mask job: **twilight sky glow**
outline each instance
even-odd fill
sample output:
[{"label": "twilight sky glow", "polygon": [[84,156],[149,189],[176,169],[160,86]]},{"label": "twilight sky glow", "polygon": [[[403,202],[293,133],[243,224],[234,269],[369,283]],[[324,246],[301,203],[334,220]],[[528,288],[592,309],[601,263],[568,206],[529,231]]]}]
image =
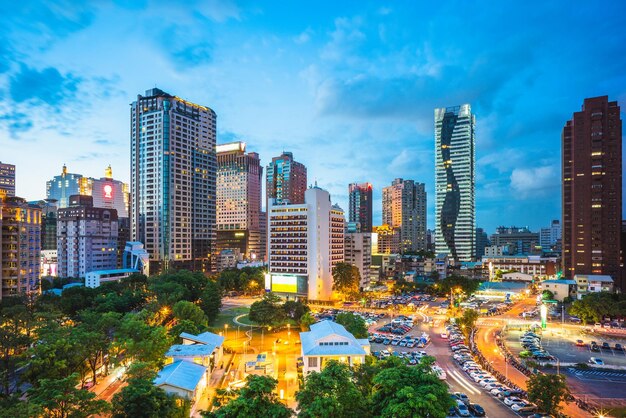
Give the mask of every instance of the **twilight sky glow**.
[{"label": "twilight sky glow", "polygon": [[434,225],[434,155],[433,108],[470,102],[477,117],[477,225],[491,232],[500,224],[528,225],[535,230],[560,217],[560,138],[562,126],[581,105],[585,97],[608,95],[626,109],[626,3],[621,1],[591,2],[575,1],[507,3],[512,7],[499,9],[494,1],[451,2],[377,1],[331,2],[237,2],[210,0],[166,1],[58,1],[0,2],[0,161],[17,164],[17,194],[31,200],[45,197],[45,183],[67,163],[69,171],[99,178],[110,163],[116,178],[129,180],[129,102],[153,86],[214,109],[218,115],[218,143],[239,139],[260,154],[264,165],[284,148],[308,166],[310,183],[317,180],[343,208],[347,208],[347,183],[369,181],[375,186],[375,223],[380,223],[381,189],[398,176],[427,183],[430,228]]}]

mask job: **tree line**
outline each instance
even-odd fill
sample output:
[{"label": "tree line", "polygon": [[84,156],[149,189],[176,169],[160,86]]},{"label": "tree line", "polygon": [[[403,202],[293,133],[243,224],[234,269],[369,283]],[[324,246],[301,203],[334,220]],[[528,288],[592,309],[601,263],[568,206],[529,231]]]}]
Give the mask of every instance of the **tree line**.
[{"label": "tree line", "polygon": [[[180,271],[152,277],[136,274],[117,282],[104,283],[98,288],[73,287],[65,289],[60,297],[47,292],[34,299],[19,297],[4,298],[0,305],[0,417],[87,417],[95,414],[108,413],[115,417],[182,417],[189,408],[188,402],[168,395],[152,384],[157,372],[163,365],[165,353],[172,344],[178,341],[180,332],[202,333],[218,315],[221,304],[222,290],[216,282],[199,273]],[[128,367],[126,385],[109,403],[95,399],[95,394],[86,388],[98,383],[100,370],[107,374],[110,367],[123,364]],[[26,397],[21,396],[26,389]]]}]

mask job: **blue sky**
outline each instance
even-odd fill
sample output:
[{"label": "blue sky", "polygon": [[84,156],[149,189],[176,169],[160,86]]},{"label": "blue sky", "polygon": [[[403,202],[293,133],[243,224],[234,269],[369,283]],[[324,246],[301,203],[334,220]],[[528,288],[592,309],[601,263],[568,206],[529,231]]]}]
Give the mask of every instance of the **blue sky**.
[{"label": "blue sky", "polygon": [[380,222],[381,189],[398,176],[427,183],[430,227],[434,224],[434,157],[433,108],[470,102],[477,118],[477,225],[492,231],[500,224],[528,225],[535,230],[560,217],[560,137],[562,127],[586,97],[605,95],[626,105],[626,3],[618,1],[598,3],[577,1],[506,3],[489,1],[437,2],[235,2],[210,0],[117,2],[113,1],[1,2],[0,9],[0,161],[17,164],[17,194],[32,200],[45,197],[45,181],[59,173],[64,162],[70,171],[99,177],[110,163],[117,178],[129,180],[129,105],[137,95],[154,86],[214,109],[218,115],[218,143],[238,139],[246,141],[250,150],[259,152],[264,164],[285,149],[308,166],[310,183],[316,180],[345,209],[349,181],[371,181],[375,188],[375,223]]}]

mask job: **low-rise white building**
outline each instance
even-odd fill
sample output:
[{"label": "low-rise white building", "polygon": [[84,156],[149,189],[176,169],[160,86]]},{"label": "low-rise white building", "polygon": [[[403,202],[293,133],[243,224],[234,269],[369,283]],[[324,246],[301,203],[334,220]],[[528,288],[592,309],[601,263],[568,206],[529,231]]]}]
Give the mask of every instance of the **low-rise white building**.
[{"label": "low-rise white building", "polygon": [[182,332],[180,336],[182,339],[182,344],[172,345],[165,355],[167,359],[166,362],[174,362],[178,360],[183,360],[193,362],[207,367],[210,373],[221,360],[223,356],[223,347],[224,337],[213,333],[207,332],[196,335]]},{"label": "low-rise white building", "polygon": [[95,288],[99,287],[102,283],[115,281],[119,281],[135,273],[139,273],[139,270],[133,269],[112,269],[108,270],[103,270],[93,271],[86,273],[85,278],[85,286],[91,288]]},{"label": "low-rise white building", "polygon": [[318,372],[322,370],[326,362],[333,360],[344,362],[350,365],[361,364],[365,363],[365,356],[370,354],[370,342],[366,339],[357,339],[341,325],[329,320],[325,320],[312,325],[309,332],[300,332],[301,344],[301,352],[303,360],[303,375],[305,376],[311,372]]},{"label": "low-rise white building", "polygon": [[590,292],[604,292],[602,291],[612,292],[614,287],[614,282],[610,275],[590,275],[578,274],[573,277],[577,287],[577,295],[579,299]]},{"label": "low-rise white building", "polygon": [[558,279],[560,280],[546,280],[541,283],[541,289],[550,291],[554,295],[554,299],[562,302],[565,298],[570,297],[576,297],[576,281],[572,280]]},{"label": "low-rise white building", "polygon": [[208,380],[207,367],[191,362],[183,360],[178,360],[165,366],[158,374],[154,381],[154,385],[162,389],[167,393],[177,395],[195,402],[198,395],[202,394],[207,385]]}]

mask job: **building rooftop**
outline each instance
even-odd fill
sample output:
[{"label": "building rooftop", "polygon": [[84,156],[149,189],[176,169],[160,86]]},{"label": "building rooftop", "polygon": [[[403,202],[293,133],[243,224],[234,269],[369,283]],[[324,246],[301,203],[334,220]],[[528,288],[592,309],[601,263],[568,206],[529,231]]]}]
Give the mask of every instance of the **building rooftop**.
[{"label": "building rooftop", "polygon": [[177,344],[171,346],[164,356],[169,357],[191,357],[210,356],[216,348],[213,344]]},{"label": "building rooftop", "polygon": [[[368,339],[357,339],[341,325],[329,320],[325,320],[312,325],[309,332],[300,332],[303,355],[318,355],[325,356],[348,355],[365,355],[367,354],[363,346],[370,346]],[[334,344],[339,342],[348,343],[344,345]],[[328,344],[320,345],[321,340]]]},{"label": "building rooftop", "polygon": [[134,273],[138,273],[139,271],[140,270],[129,268],[124,268],[122,269],[117,269],[99,270],[87,272],[87,274],[97,274],[102,275],[115,274]]},{"label": "building rooftop", "polygon": [[563,279],[555,279],[551,280],[546,280],[541,283],[558,284],[576,285],[576,281],[575,280]]},{"label": "building rooftop", "polygon": [[168,385],[190,391],[194,391],[200,381],[203,377],[207,369],[208,368],[192,362],[182,360],[178,360],[164,367],[157,376],[154,381],[154,385],[157,386]]},{"label": "building rooftop", "polygon": [[527,282],[484,282],[480,284],[478,291],[520,291],[525,289],[529,286]]},{"label": "building rooftop", "polygon": [[612,283],[614,282],[610,275],[581,275],[579,274],[574,276],[577,277],[585,278],[589,281],[594,281]]},{"label": "building rooftop", "polygon": [[183,332],[179,336],[184,340],[188,340],[198,344],[210,345],[214,347],[214,348],[219,347],[224,343],[224,337],[210,332],[205,332],[198,335],[195,335]]}]

